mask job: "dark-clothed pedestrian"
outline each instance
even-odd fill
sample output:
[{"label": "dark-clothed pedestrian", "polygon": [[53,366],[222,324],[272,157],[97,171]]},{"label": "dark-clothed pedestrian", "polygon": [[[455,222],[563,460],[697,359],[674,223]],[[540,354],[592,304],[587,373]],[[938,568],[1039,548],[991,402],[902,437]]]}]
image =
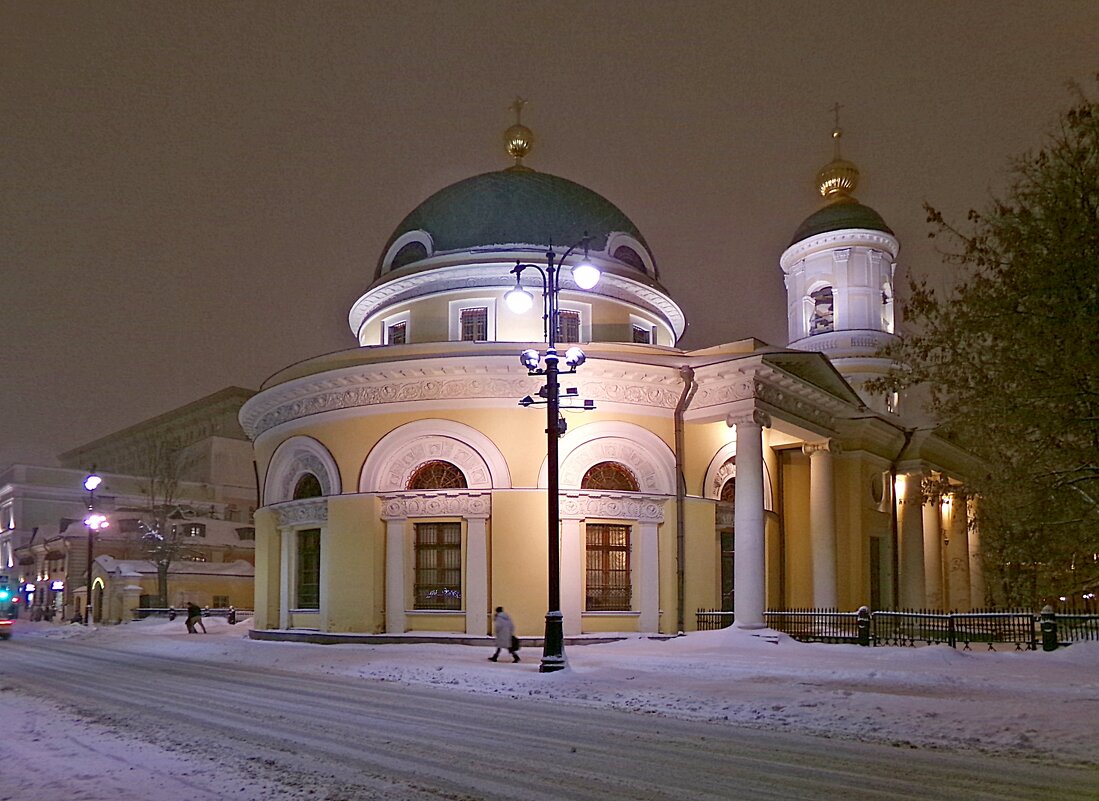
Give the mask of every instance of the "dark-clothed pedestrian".
[{"label": "dark-clothed pedestrian", "polygon": [[518,654],[519,643],[515,633],[514,623],[509,615],[504,611],[503,607],[497,607],[493,619],[496,650],[489,660],[496,662],[502,649],[506,649],[511,655],[514,663],[520,661]]},{"label": "dark-clothed pedestrian", "polygon": [[227,611],[227,622],[231,625],[235,625],[237,622],[237,612],[234,607],[230,605]]},{"label": "dark-clothed pedestrian", "polygon": [[187,606],[187,617],[185,621],[188,633],[196,633],[196,626],[200,627],[203,633],[207,633],[202,618],[202,610],[198,605],[193,602],[189,602]]}]

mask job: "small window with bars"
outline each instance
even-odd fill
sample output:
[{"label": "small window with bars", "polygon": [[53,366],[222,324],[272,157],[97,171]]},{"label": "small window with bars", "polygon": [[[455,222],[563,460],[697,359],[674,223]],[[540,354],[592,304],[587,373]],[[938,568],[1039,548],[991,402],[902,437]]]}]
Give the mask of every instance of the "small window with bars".
[{"label": "small window with bars", "polygon": [[415,525],[415,563],[414,608],[426,610],[460,610],[462,606],[461,579],[461,524],[456,522],[442,523],[420,523]]},{"label": "small window with bars", "polygon": [[579,311],[571,310],[558,310],[558,322],[557,341],[563,343],[578,343],[582,340],[580,338],[581,324],[581,315]]},{"label": "small window with bars", "polygon": [[632,327],[632,343],[651,344],[651,331],[647,328],[642,326],[634,325]]},{"label": "small window with bars", "polygon": [[460,341],[488,341],[488,311],[487,307],[464,308],[460,312]]},{"label": "small window with bars", "polygon": [[407,340],[407,322],[401,322],[392,324],[387,327],[386,343],[392,345],[406,344]]},{"label": "small window with bars", "polygon": [[631,609],[632,593],[630,566],[630,527],[616,524],[588,524],[586,528],[586,611],[627,611]]}]

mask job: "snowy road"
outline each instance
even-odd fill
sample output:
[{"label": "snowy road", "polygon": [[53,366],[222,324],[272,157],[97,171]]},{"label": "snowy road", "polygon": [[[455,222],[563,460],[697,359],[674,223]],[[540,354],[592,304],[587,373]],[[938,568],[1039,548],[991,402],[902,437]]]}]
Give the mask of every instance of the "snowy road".
[{"label": "snowy road", "polygon": [[[419,801],[423,799],[537,801],[607,799],[701,801],[744,799],[846,799],[1095,800],[1096,771],[967,753],[961,754],[820,738],[541,701],[375,681],[234,665],[205,658],[168,658],[91,639],[15,640],[5,644],[0,675],[5,689],[53,699],[78,710],[99,731],[130,731],[141,740],[203,760],[219,778],[223,798],[231,785],[237,798],[307,798],[347,801],[365,799]],[[191,798],[218,797],[204,793],[200,770]],[[128,797],[164,798],[154,786]],[[70,798],[117,798],[92,792]]]}]

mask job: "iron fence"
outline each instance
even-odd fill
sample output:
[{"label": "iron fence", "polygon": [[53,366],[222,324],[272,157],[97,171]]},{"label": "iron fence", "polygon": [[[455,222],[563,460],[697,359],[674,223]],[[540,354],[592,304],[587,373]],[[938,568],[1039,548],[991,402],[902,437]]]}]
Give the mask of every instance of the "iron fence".
[{"label": "iron fence", "polygon": [[[859,612],[846,612],[835,609],[781,609],[765,611],[765,622],[771,628],[802,642],[845,643],[890,646],[908,646],[941,644],[970,651],[977,644],[994,651],[999,649],[1036,650],[1040,642],[1046,650],[1084,640],[1099,640],[1099,614],[1070,609],[1055,613],[1047,610],[1037,614],[1023,609],[989,609],[964,612],[945,612],[933,610],[884,610],[863,612],[861,633]],[[696,617],[697,628],[701,631],[724,628],[734,623],[734,613],[713,609],[698,609]]]}]

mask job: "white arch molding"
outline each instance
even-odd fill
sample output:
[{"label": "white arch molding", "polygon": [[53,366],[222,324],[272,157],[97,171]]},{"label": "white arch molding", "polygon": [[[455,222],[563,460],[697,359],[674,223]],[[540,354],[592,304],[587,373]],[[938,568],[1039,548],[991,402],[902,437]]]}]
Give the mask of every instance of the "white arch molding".
[{"label": "white arch molding", "polygon": [[[729,465],[729,460],[734,458],[736,454],[736,443],[735,439],[718,450],[708,466],[703,485],[703,497],[714,500],[719,500],[721,489],[725,482],[736,475],[735,463]],[[764,510],[774,512],[771,476],[765,459],[763,465],[763,472]]]},{"label": "white arch molding", "polygon": [[292,500],[294,487],[305,473],[312,473],[319,480],[323,496],[338,495],[343,491],[339,471],[335,461],[326,447],[316,439],[306,436],[295,436],[286,440],[275,449],[267,468],[263,497],[266,505]]},{"label": "white arch molding", "polygon": [[511,488],[510,473],[503,455],[493,441],[472,427],[449,420],[431,419],[412,422],[399,427],[385,435],[371,450],[360,473],[359,492],[384,492],[404,490],[413,472],[426,461],[440,460],[450,462],[463,471],[469,489]]},{"label": "white arch molding", "polygon": [[[638,480],[640,493],[656,495],[673,495],[675,491],[675,455],[664,441],[648,430],[633,424],[617,421],[606,421],[588,424],[569,431],[560,441],[560,489],[579,489],[584,475],[595,464],[606,461],[618,462],[629,468]],[[546,487],[548,483],[548,462],[543,459],[538,478],[538,487]]]}]

